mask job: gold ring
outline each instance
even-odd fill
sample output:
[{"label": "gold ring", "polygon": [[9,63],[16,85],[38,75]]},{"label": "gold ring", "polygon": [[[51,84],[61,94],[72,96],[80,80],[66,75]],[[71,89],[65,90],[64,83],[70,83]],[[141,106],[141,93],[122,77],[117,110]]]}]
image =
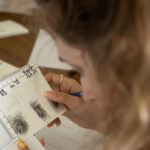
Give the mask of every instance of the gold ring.
[{"label": "gold ring", "polygon": [[61,73],[60,78],[59,84],[61,85],[61,84],[63,80],[63,73],[62,75]]}]

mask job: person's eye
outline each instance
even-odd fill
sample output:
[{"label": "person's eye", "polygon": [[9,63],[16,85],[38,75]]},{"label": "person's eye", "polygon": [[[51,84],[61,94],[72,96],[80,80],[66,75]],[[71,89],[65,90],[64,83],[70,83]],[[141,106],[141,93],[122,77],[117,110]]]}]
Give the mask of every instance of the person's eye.
[{"label": "person's eye", "polygon": [[60,56],[59,59],[61,62],[65,62],[64,61]]},{"label": "person's eye", "polygon": [[82,69],[77,67],[74,67],[74,70],[78,72],[79,74],[80,72],[80,77],[83,77],[84,74]]}]

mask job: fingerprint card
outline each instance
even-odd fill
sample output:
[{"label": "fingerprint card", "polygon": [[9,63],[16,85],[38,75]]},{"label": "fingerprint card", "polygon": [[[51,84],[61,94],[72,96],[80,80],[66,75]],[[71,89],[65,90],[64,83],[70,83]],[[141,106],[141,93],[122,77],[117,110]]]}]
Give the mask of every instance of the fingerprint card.
[{"label": "fingerprint card", "polygon": [[65,112],[65,108],[62,104],[58,104],[54,103],[46,98],[45,99],[44,92],[52,90],[40,71],[38,67],[36,65],[30,66],[32,65],[28,65],[17,72],[7,77],[2,81],[0,83],[2,86],[0,89],[0,111],[2,111],[6,117],[12,128],[15,132],[19,138],[25,139],[36,133],[56,118],[58,117]]}]

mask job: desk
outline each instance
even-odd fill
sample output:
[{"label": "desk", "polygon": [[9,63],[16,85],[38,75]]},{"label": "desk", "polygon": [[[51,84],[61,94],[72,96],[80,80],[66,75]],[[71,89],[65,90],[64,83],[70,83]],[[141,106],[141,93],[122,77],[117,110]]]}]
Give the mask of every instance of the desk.
[{"label": "desk", "polygon": [[[21,67],[27,64],[29,57],[35,42],[38,32],[38,26],[33,22],[34,18],[33,16],[29,16],[17,14],[5,13],[0,13],[0,21],[7,20],[9,19],[17,22],[20,23],[29,29],[30,33],[28,34],[11,37],[2,39],[0,39],[0,59],[1,59],[9,63],[18,67]],[[53,72],[66,75],[66,76],[73,77],[78,80],[79,80],[79,75],[76,73],[75,72],[62,70],[49,68],[41,68],[41,69],[44,75],[45,74],[48,72]]]},{"label": "desk", "polygon": [[28,16],[15,14],[4,13],[0,13],[0,21],[6,20],[10,19],[18,22],[22,24],[30,30],[30,33],[25,35],[11,37],[9,38],[0,39],[0,59],[1,59],[8,62],[9,63],[14,65],[18,67],[20,67],[26,64],[30,55],[32,49],[36,38],[37,33],[34,31],[33,30],[31,26],[30,21],[33,19],[32,16]]}]

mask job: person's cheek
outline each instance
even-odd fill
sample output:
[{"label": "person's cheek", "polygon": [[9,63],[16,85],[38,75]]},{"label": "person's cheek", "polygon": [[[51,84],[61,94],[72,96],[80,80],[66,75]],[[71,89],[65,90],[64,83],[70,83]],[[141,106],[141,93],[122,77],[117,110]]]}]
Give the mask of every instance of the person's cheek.
[{"label": "person's cheek", "polygon": [[94,97],[92,91],[92,86],[88,80],[89,79],[85,76],[83,76],[82,78],[81,76],[81,81],[80,79],[83,93],[83,99],[86,101],[90,101],[94,99]]}]

